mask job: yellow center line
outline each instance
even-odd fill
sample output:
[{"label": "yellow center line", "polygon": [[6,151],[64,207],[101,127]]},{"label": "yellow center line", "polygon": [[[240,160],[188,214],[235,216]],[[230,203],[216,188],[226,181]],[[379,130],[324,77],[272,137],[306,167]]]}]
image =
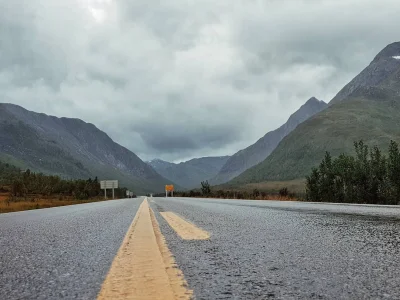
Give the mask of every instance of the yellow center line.
[{"label": "yellow center line", "polygon": [[98,296],[98,300],[110,299],[191,299],[192,291],[187,289],[187,285],[182,273],[177,267],[173,257],[167,246],[164,238],[161,233],[157,222],[148,204],[146,198],[142,203],[114,260],[100,292]]},{"label": "yellow center line", "polygon": [[162,217],[166,220],[168,224],[172,227],[181,238],[185,240],[206,240],[210,238],[210,234],[208,232],[201,229],[172,212],[161,212]]}]

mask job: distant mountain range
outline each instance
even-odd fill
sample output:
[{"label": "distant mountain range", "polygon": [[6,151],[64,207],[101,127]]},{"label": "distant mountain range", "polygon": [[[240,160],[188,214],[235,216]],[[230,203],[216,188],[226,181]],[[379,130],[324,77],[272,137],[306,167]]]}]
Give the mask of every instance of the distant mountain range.
[{"label": "distant mountain range", "polygon": [[389,45],[382,50],[365,69],[344,87],[328,104],[315,98],[311,98],[280,127],[268,133],[254,144],[230,157],[204,157],[177,164],[156,160],[145,163],[132,152],[116,143],[106,134],[93,125],[77,119],[59,118],[29,111],[13,104],[0,104],[0,160],[25,168],[70,178],[84,178],[97,176],[101,179],[119,179],[122,185],[132,188],[136,193],[163,192],[165,184],[175,184],[177,189],[199,187],[201,181],[208,180],[214,185],[223,183],[227,186],[239,186],[244,184],[271,181],[283,181],[305,177],[323,158],[325,151],[329,151],[334,157],[344,152],[352,153],[354,141],[362,139],[369,145],[376,145],[386,148],[391,139],[400,142],[400,41]]},{"label": "distant mountain range", "polygon": [[118,179],[122,185],[132,189],[137,193],[160,192],[164,190],[164,185],[172,182],[164,178],[132,152],[116,143],[106,134],[91,124],[78,119],[59,118],[29,111],[19,106],[11,104],[0,104],[0,160],[12,163],[20,167],[51,174],[55,174],[68,178],[87,178],[97,176],[101,179]]},{"label": "distant mountain range", "polygon": [[325,102],[319,100],[314,97],[310,99],[294,113],[289,118],[286,123],[277,129],[268,133],[254,144],[243,150],[241,150],[228,159],[228,160],[217,175],[211,179],[211,183],[215,185],[224,183],[239,175],[246,170],[266,159],[278,145],[282,139],[295,129],[298,125],[324,109],[328,106]]},{"label": "distant mountain range", "polygon": [[165,177],[185,188],[188,189],[200,187],[202,181],[208,180],[216,175],[229,158],[229,156],[224,156],[222,157],[208,157],[198,158],[176,164],[157,159],[147,162],[151,166],[160,174]]},{"label": "distant mountain range", "polygon": [[227,184],[235,186],[248,183],[253,183],[274,180],[287,180],[305,177],[322,159],[326,151],[330,151],[332,155],[336,156],[342,153],[353,153],[353,142],[361,139],[371,146],[376,145],[386,149],[391,139],[400,142],[400,41],[389,45],[381,51],[367,67],[341,90],[332,100],[329,107],[301,124],[282,140],[275,150],[261,163],[249,169]]}]

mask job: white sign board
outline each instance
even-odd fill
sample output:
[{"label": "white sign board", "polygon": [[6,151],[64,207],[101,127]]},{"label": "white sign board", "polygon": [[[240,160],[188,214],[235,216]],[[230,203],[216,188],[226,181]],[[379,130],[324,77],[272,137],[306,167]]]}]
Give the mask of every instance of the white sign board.
[{"label": "white sign board", "polygon": [[100,183],[101,185],[101,189],[114,189],[118,188],[118,180],[107,180],[105,181],[101,181]]},{"label": "white sign board", "polygon": [[132,197],[133,197],[134,193],[133,192],[129,192],[129,196]]}]

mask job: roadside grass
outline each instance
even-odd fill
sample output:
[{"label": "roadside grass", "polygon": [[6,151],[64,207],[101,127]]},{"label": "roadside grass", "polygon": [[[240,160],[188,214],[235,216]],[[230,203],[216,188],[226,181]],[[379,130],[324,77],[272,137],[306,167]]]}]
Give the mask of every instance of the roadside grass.
[{"label": "roadside grass", "polygon": [[268,193],[274,193],[278,192],[281,188],[287,188],[290,192],[294,192],[296,194],[305,194],[306,179],[294,179],[296,180],[280,181],[268,181],[257,183],[253,183],[245,184],[237,186],[237,190],[242,190],[250,192],[256,189]]},{"label": "roadside grass", "polygon": [[[230,190],[229,197],[233,192],[235,195],[242,195],[245,199],[252,200],[269,200],[292,201],[303,201],[305,197],[306,186],[306,182],[305,178],[300,178],[298,179],[282,181],[265,181],[257,183],[237,184],[231,184],[229,183],[217,186],[212,187],[213,196],[218,195],[218,189],[226,192]],[[280,195],[280,191],[283,189],[287,189],[288,194],[291,194],[290,197]],[[254,197],[254,193],[257,190],[260,196]],[[240,199],[241,197],[237,197]]]},{"label": "roadside grass", "polygon": [[29,198],[20,198],[11,200],[8,194],[0,194],[0,214],[5,213],[21,211],[38,209],[55,207],[95,202],[104,201],[104,198],[99,198],[87,200],[80,200],[64,198],[62,199],[54,197],[45,198],[41,197]]},{"label": "roadside grass", "polygon": [[244,200],[263,201],[291,201],[301,201],[301,199],[296,197],[292,197],[276,195],[269,194],[264,196],[256,196],[258,197],[250,196],[245,196],[243,197],[238,194],[238,197],[223,197],[216,195],[212,195],[208,197],[204,196],[197,196],[194,198],[209,199],[215,199],[236,200]]}]

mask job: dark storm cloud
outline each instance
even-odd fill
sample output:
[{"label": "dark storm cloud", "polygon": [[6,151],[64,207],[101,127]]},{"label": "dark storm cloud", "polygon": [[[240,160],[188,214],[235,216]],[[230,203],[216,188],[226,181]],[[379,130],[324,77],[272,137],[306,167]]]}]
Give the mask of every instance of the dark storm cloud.
[{"label": "dark storm cloud", "polygon": [[43,38],[44,32],[35,26],[39,15],[33,13],[36,7],[29,2],[18,0],[6,3],[1,0],[0,13],[0,70],[9,71],[10,80],[13,85],[21,87],[30,86],[34,84],[38,81],[42,81],[50,87],[57,89],[67,76],[67,62],[66,57],[68,54],[64,53],[62,48],[48,40]]},{"label": "dark storm cloud", "polygon": [[227,144],[239,137],[240,138],[241,133],[233,131],[231,127],[225,126],[222,124],[211,123],[205,119],[203,124],[199,123],[192,123],[188,121],[180,127],[176,127],[172,125],[167,125],[160,128],[159,124],[156,124],[157,126],[146,125],[146,127],[140,128],[136,128],[140,133],[145,142],[157,151],[162,152],[169,148],[172,151],[194,151],[205,146],[206,145],[211,148],[219,148],[223,147]]},{"label": "dark storm cloud", "polygon": [[230,154],[254,142],[268,131],[279,126],[311,96],[328,101],[353,77],[364,68],[385,45],[399,39],[398,31],[400,7],[397,0],[350,0],[248,1],[174,0],[161,2],[154,0],[12,0],[0,0],[0,96],[2,101],[19,104],[29,109],[59,116],[78,117],[95,124],[113,138],[145,159],[157,157],[169,160],[181,160],[198,156]]}]

